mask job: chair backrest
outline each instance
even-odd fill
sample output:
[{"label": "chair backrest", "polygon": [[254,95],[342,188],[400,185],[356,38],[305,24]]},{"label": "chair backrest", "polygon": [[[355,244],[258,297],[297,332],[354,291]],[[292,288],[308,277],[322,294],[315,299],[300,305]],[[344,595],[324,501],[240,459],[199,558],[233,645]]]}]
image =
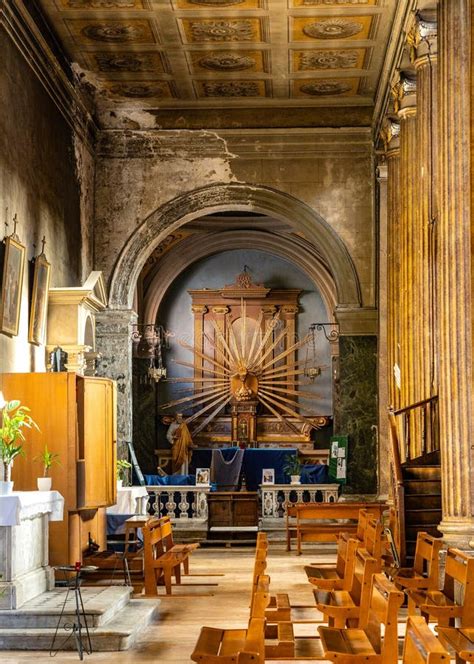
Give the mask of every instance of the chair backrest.
[{"label": "chair backrest", "polygon": [[[338,544],[336,566],[336,570],[339,577],[344,579],[345,583],[347,580],[347,590],[352,586],[352,578],[355,560],[355,553],[360,542],[354,538],[339,537]],[[343,587],[346,589],[346,582]]]},{"label": "chair backrest", "polygon": [[[381,573],[373,574],[371,592],[370,605],[366,624],[359,622],[359,627],[364,629],[375,651],[380,654],[383,664],[397,664],[398,660],[398,612],[404,600],[404,593],[400,591]],[[383,640],[382,638],[381,624],[385,625]]]},{"label": "chair backrest", "polygon": [[153,517],[147,521],[142,530],[143,534],[143,541],[145,564],[150,563],[164,553],[164,548],[163,544],[161,523],[159,518]]},{"label": "chair backrest", "polygon": [[425,532],[419,532],[417,536],[415,555],[413,567],[418,574],[426,576],[427,580],[427,588],[436,590],[439,586],[439,553],[443,543],[442,538],[435,538]]},{"label": "chair backrest", "polygon": [[402,664],[444,664],[450,662],[450,656],[443,647],[438,639],[431,630],[423,617],[419,616],[408,616],[403,652],[403,657]]},{"label": "chair backrest", "polygon": [[168,517],[162,517],[158,520],[160,521],[161,534],[165,550],[171,549],[174,545],[174,541],[173,536],[171,519]]},{"label": "chair backrest", "polygon": [[374,558],[363,548],[358,548],[355,555],[355,561],[352,585],[350,590],[350,594],[355,605],[360,607],[359,621],[359,625],[365,624],[369,610],[371,593],[372,576],[378,571],[379,565],[378,561]]},{"label": "chair backrest", "polygon": [[[448,548],[445,563],[445,575],[443,591],[445,595],[458,605],[463,607],[460,623],[460,627],[474,627],[474,558],[469,556],[457,549],[453,548]],[[462,588],[456,588],[457,583]]]},{"label": "chair backrest", "polygon": [[269,575],[261,574],[258,579],[255,591],[253,595],[250,611],[250,617],[265,617],[265,611],[270,602],[270,579]]},{"label": "chair backrest", "polygon": [[265,629],[266,621],[264,617],[259,618],[251,617],[249,621],[246,639],[243,649],[238,655],[237,662],[239,664],[264,664],[265,660]]},{"label": "chair backrest", "polygon": [[364,547],[370,554],[372,556],[379,561],[379,572],[381,568],[381,562],[384,545],[382,534],[383,530],[381,521],[375,518],[369,514],[366,525],[364,539]]},{"label": "chair backrest", "polygon": [[364,542],[365,536],[365,532],[369,518],[371,517],[370,513],[365,509],[360,509],[358,515],[356,537],[360,542]]}]

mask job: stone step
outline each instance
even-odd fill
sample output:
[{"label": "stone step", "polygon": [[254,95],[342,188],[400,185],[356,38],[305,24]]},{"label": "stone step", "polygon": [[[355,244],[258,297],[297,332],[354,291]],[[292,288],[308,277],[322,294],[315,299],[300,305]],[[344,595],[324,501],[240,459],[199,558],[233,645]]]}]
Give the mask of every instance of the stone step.
[{"label": "stone step", "polygon": [[[126,650],[132,646],[142,630],[153,621],[160,600],[132,600],[114,615],[113,619],[106,624],[89,628],[93,652],[102,652]],[[39,650],[46,651],[50,650],[55,632],[55,628],[37,628],[33,629],[15,628],[6,629],[1,625],[0,630],[0,650]],[[55,648],[62,650],[75,650],[76,646],[73,635],[64,643],[68,633],[63,629],[58,632]],[[86,634],[84,628],[82,632],[84,644],[86,643]]]},{"label": "stone step", "polygon": [[[55,588],[54,590],[43,593],[16,610],[0,610],[0,627],[7,629],[11,628],[20,629],[53,629],[57,626],[67,592],[66,588]],[[102,586],[98,587],[81,587],[81,594],[88,622],[92,626],[102,626],[109,622],[129,603],[132,589],[125,586],[113,586],[107,587]],[[74,592],[70,590],[61,624],[71,623],[71,619],[75,612],[75,605]]]}]

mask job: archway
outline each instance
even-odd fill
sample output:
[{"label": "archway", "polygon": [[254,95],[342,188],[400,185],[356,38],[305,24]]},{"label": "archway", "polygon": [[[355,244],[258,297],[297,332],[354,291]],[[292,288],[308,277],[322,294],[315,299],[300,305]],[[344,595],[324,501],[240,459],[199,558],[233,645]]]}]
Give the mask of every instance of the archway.
[{"label": "archway", "polygon": [[319,250],[334,280],[337,296],[337,306],[345,308],[357,308],[361,306],[360,285],[354,265],[345,245],[339,236],[321,216],[307,205],[293,196],[268,187],[240,184],[223,184],[208,186],[175,198],[155,211],[144,221],[127,241],[118,259],[111,277],[109,307],[115,309],[132,308],[135,287],[140,272],[151,253],[166,236],[183,225],[201,216],[221,211],[251,211],[269,215],[288,222]]}]

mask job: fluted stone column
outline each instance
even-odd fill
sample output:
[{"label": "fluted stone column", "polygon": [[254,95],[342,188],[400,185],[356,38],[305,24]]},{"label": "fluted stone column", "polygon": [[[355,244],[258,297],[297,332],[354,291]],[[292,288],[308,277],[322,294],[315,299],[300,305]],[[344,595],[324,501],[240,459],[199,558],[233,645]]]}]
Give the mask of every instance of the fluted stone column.
[{"label": "fluted stone column", "polygon": [[471,208],[472,171],[471,164],[471,98],[472,92],[471,69],[471,47],[472,3],[468,0],[440,0],[438,14],[439,161],[438,288],[440,358],[439,367],[439,392],[443,519],[440,527],[447,542],[465,548],[474,546],[474,486],[473,339],[472,318],[474,309],[472,255],[473,222]]},{"label": "fluted stone column", "polygon": [[133,310],[114,310],[108,309],[96,315],[96,350],[102,355],[97,371],[98,375],[114,379],[117,383],[117,450],[118,458],[125,458],[128,454],[126,443],[133,440],[132,401],[132,357],[131,326],[137,322],[137,316]]}]

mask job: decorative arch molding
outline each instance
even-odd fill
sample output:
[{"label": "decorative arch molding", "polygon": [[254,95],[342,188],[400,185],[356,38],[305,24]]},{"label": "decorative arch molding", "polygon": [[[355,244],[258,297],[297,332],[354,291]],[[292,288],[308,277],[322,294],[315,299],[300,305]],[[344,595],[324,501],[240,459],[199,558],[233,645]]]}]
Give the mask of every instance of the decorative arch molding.
[{"label": "decorative arch molding", "polygon": [[197,236],[191,235],[179,242],[161,258],[151,275],[147,276],[143,312],[143,322],[147,323],[156,322],[160,305],[165,294],[176,278],[191,265],[199,260],[221,252],[236,249],[257,249],[287,260],[300,268],[309,278],[321,294],[328,316],[327,320],[335,322],[334,313],[337,302],[336,288],[332,276],[316,250],[306,241],[299,237],[272,234],[261,231],[250,230],[246,231],[225,231]]},{"label": "decorative arch molding", "polygon": [[361,306],[360,285],[354,265],[348,251],[340,237],[320,215],[303,202],[288,194],[269,187],[232,183],[210,185],[176,197],[152,213],[138,228],[127,241],[117,261],[111,278],[109,307],[115,309],[132,308],[134,291],[139,275],[147,259],[168,234],[198,217],[222,211],[250,211],[270,215],[292,224],[296,231],[302,232],[307,240],[318,248],[333,277],[336,287],[338,307],[357,308]]}]

